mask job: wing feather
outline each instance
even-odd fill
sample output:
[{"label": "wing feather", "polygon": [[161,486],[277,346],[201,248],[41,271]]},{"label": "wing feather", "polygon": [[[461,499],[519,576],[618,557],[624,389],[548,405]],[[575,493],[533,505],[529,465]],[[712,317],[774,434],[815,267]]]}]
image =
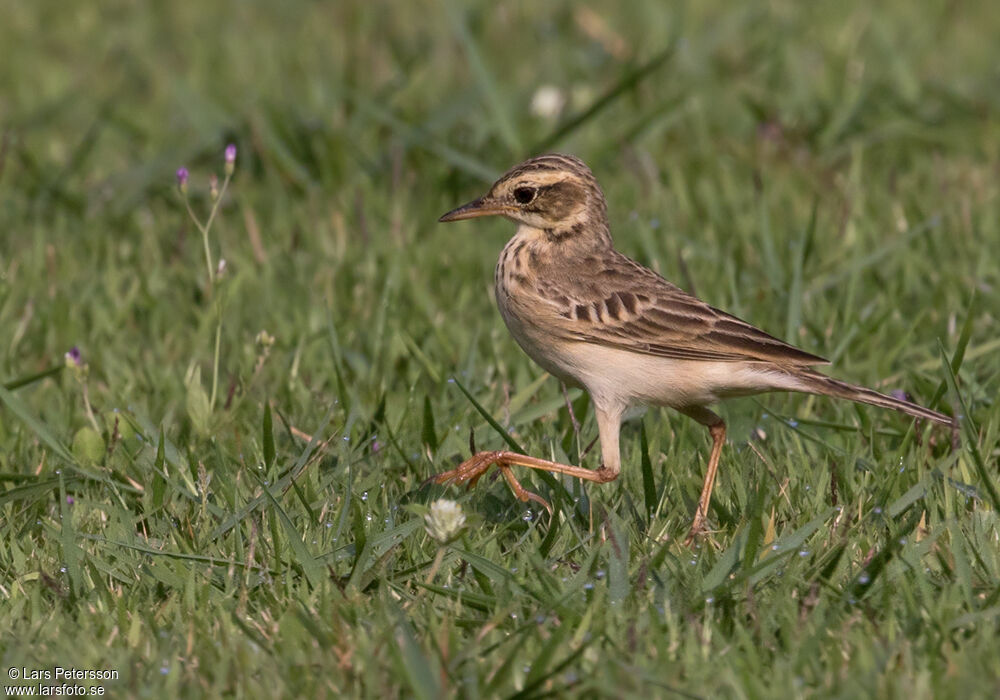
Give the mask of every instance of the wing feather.
[{"label": "wing feather", "polygon": [[586,275],[590,285],[572,285],[574,293],[560,308],[553,324],[565,338],[615,347],[635,352],[677,359],[735,362],[742,361],[767,361],[781,365],[806,366],[829,363],[823,358],[795,347],[730,314],[714,308],[680,289],[657,274],[616,252],[612,260],[603,260],[604,269]]}]

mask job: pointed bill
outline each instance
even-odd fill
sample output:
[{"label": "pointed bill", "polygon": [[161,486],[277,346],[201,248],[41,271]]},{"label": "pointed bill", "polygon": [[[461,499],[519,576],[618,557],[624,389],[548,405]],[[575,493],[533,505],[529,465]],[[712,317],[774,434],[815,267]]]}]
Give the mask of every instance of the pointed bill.
[{"label": "pointed bill", "polygon": [[439,222],[448,222],[494,215],[503,215],[508,212],[508,208],[500,205],[483,197],[479,198],[446,213],[439,218]]}]

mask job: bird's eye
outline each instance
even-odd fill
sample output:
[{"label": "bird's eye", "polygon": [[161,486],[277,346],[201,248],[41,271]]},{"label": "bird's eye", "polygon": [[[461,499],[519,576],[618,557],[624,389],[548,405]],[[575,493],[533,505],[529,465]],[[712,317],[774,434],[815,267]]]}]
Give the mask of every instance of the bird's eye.
[{"label": "bird's eye", "polygon": [[513,196],[516,202],[520,204],[528,204],[536,197],[536,189],[531,187],[519,187],[514,189]]}]

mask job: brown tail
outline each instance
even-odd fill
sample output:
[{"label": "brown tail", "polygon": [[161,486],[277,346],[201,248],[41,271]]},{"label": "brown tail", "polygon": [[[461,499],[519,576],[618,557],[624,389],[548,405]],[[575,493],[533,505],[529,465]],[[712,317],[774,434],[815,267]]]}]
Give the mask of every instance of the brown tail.
[{"label": "brown tail", "polygon": [[803,386],[802,390],[813,393],[832,396],[849,400],[892,409],[920,418],[930,420],[942,424],[951,425],[953,421],[949,416],[907,401],[894,398],[864,387],[854,385],[831,378],[818,372],[807,370],[794,373],[796,378],[800,380]]}]

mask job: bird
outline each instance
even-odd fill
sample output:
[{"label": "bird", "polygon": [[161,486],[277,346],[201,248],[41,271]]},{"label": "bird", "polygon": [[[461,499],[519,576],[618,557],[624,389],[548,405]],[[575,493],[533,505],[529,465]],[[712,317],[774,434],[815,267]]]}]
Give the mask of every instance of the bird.
[{"label": "bird", "polygon": [[685,543],[690,544],[706,531],[708,512],[726,434],[726,422],[708,407],[727,398],[779,391],[819,394],[892,409],[934,423],[951,424],[952,419],[940,412],[828,376],[813,368],[829,361],[787,343],[737,317],[713,307],[615,249],[610,232],[606,198],[590,168],[576,156],[552,153],[531,158],[510,169],[482,196],[440,216],[441,223],[498,215],[517,224],[517,230],[500,253],[494,276],[495,299],[502,317],[513,339],[540,367],[566,384],[584,389],[590,396],[598,427],[602,462],[596,470],[565,464],[507,450],[477,452],[453,469],[432,476],[428,482],[473,485],[495,465],[519,500],[538,502],[551,512],[548,501],[522,487],[511,468],[516,466],[558,473],[597,483],[613,482],[621,474],[620,427],[625,413],[638,404],[669,407],[707,427],[713,442],[698,503]]}]

